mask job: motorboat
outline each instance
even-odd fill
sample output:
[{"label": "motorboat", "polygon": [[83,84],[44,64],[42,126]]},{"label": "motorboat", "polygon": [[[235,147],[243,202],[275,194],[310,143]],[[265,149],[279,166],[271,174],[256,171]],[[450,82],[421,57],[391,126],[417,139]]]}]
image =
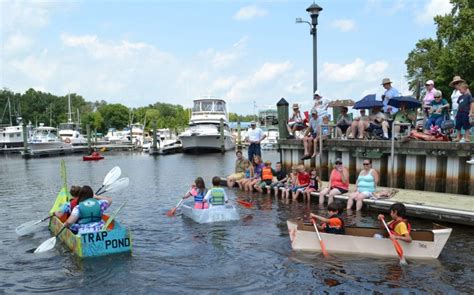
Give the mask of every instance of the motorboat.
[{"label": "motorboat", "polygon": [[[228,125],[228,116],[226,108],[226,103],[224,100],[210,97],[195,99],[188,128],[182,133],[179,136],[182,143],[183,151],[188,153],[211,152],[219,152],[234,149],[235,145],[233,138]],[[220,125],[222,121],[223,130],[220,130]]]},{"label": "motorboat", "polygon": [[72,149],[72,144],[63,142],[58,136],[57,133],[57,128],[46,126],[41,122],[39,127],[33,129],[33,133],[28,141],[29,148],[32,152],[41,150],[62,149]]},{"label": "motorboat", "polygon": [[222,222],[239,220],[240,218],[235,206],[231,204],[228,204],[220,206],[215,206],[205,209],[194,209],[194,200],[184,202],[181,206],[181,211],[184,215],[198,223],[205,223]]},{"label": "motorboat", "polygon": [[[385,256],[398,257],[397,251],[394,249],[394,245],[389,238],[383,238],[384,230],[380,228],[352,227],[345,227],[345,234],[343,235],[320,232],[321,239],[323,240],[328,253],[345,253],[372,256]],[[420,230],[412,230],[410,234],[412,238],[412,242],[408,243],[401,241],[400,242],[405,258],[426,258],[435,259],[439,256],[451,234],[453,229],[435,224],[432,229]],[[312,223],[305,223],[300,220],[288,220],[287,223],[292,249],[297,250],[316,251],[320,252],[321,248],[318,239],[317,234]]]},{"label": "motorboat", "polygon": [[269,106],[265,109],[260,109],[258,115],[259,119],[258,121],[258,125],[266,135],[265,139],[261,141],[261,148],[265,150],[276,149],[279,136],[278,123],[278,116],[277,109]]},{"label": "motorboat", "polygon": [[24,143],[22,126],[6,126],[0,129],[0,148],[8,149],[9,148],[23,147]]},{"label": "motorboat", "polygon": [[[58,134],[62,141],[68,144],[77,145],[83,145],[87,144],[87,140],[80,132],[80,123],[74,123],[72,120],[71,101],[69,93],[68,96],[68,119],[67,123],[59,123]],[[77,115],[77,122],[79,122],[79,112]]]},{"label": "motorboat", "polygon": [[125,141],[129,141],[129,133],[130,135],[129,129],[122,130],[118,130],[115,128],[109,128],[107,133],[105,137],[104,138],[105,141],[115,143],[120,143]]}]

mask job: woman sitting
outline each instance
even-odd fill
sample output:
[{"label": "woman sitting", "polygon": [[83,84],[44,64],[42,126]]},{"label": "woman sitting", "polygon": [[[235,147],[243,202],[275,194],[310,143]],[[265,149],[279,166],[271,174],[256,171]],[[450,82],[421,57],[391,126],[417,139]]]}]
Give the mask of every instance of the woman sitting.
[{"label": "woman sitting", "polygon": [[445,120],[449,113],[449,104],[446,99],[443,99],[441,91],[435,89],[434,96],[434,100],[429,104],[428,111],[430,115],[426,123],[425,130],[429,131],[432,125],[441,128],[442,122]]},{"label": "woman sitting", "polygon": [[322,189],[319,195],[319,204],[323,206],[326,194],[328,194],[328,205],[332,203],[335,195],[341,195],[348,192],[349,186],[349,172],[347,168],[343,166],[342,160],[338,157],[335,161],[335,166],[331,172],[328,187]]},{"label": "woman sitting", "polygon": [[347,204],[347,210],[351,209],[355,198],[356,201],[356,211],[360,211],[362,208],[364,199],[372,197],[376,189],[376,186],[379,180],[379,176],[377,171],[372,168],[372,159],[367,159],[363,161],[364,168],[360,173],[357,179],[356,184],[357,190],[350,195]]},{"label": "woman sitting", "polygon": [[102,216],[105,210],[111,205],[112,201],[111,197],[100,196],[94,195],[92,188],[89,186],[83,186],[80,191],[78,199],[78,204],[72,211],[70,216],[63,225],[70,228],[74,232],[80,234],[90,232],[100,231],[105,222],[102,220]]}]

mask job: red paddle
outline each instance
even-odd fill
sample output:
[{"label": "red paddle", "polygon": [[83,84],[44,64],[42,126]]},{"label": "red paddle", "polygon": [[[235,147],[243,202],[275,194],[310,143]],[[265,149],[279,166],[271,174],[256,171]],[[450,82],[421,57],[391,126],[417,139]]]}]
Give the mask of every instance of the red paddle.
[{"label": "red paddle", "polygon": [[175,214],[176,210],[177,210],[184,200],[183,198],[182,198],[175,207],[169,210],[166,214],[167,216],[171,217]]},{"label": "red paddle", "polygon": [[324,256],[327,257],[329,256],[328,251],[327,253],[325,245],[319,233],[319,231],[317,227],[316,220],[315,218],[311,218],[312,222],[317,234],[320,244],[321,250]]},{"label": "red paddle", "polygon": [[401,246],[396,239],[392,236],[388,227],[384,219],[382,217],[382,221],[386,229],[398,255],[400,259],[400,264],[402,265],[406,265],[407,263],[405,258],[404,257],[403,250]]},{"label": "red paddle", "polygon": [[251,208],[253,207],[252,203],[246,201],[240,200],[236,200],[236,202],[247,208]]}]

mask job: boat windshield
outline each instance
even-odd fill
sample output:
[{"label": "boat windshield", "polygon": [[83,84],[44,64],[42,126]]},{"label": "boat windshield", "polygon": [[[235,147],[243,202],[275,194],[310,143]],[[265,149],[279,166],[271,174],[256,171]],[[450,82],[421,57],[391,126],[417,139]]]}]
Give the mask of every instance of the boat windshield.
[{"label": "boat windshield", "polygon": [[226,111],[225,106],[225,102],[221,101],[195,101],[194,104],[193,108],[193,112],[214,112],[225,113]]}]

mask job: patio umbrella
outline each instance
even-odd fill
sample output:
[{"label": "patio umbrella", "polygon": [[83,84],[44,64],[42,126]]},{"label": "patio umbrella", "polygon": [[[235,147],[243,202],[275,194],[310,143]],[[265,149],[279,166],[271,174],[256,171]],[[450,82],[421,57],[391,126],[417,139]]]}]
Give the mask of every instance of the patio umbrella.
[{"label": "patio umbrella", "polygon": [[360,101],[356,102],[353,108],[356,109],[370,109],[375,107],[379,107],[382,108],[383,106],[383,102],[378,100],[376,100],[376,95],[374,94],[370,94],[361,99]]},{"label": "patio umbrella", "polygon": [[421,107],[421,102],[417,100],[413,97],[409,96],[400,96],[398,97],[394,97],[389,99],[388,104],[389,105],[394,107],[399,108],[401,103],[405,103],[407,107],[408,108],[412,109]]}]

